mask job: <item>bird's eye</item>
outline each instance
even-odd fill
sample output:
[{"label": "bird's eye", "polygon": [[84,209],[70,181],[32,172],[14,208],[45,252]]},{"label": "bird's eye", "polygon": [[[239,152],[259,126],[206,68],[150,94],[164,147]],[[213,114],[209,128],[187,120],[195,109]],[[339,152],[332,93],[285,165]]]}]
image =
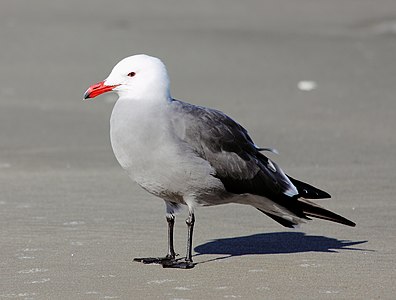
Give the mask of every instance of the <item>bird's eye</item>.
[{"label": "bird's eye", "polygon": [[135,72],[131,72],[126,76],[133,77],[135,76]]}]

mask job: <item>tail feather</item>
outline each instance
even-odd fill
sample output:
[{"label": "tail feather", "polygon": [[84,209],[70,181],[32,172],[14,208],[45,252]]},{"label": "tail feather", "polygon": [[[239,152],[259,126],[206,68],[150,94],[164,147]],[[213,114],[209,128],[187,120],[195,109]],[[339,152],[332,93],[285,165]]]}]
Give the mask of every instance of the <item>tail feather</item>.
[{"label": "tail feather", "polygon": [[303,197],[307,199],[320,199],[331,198],[331,195],[326,192],[306,183],[295,179],[287,175],[287,176],[293,184],[297,189],[299,193],[299,197]]},{"label": "tail feather", "polygon": [[303,198],[291,197],[286,201],[272,200],[265,198],[255,196],[250,198],[248,202],[244,202],[244,204],[249,204],[253,206],[257,209],[285,227],[292,228],[301,223],[305,223],[305,220],[311,220],[311,217],[322,219],[354,227],[355,223],[307,199]]},{"label": "tail feather", "polygon": [[238,203],[251,205],[277,222],[286,227],[292,228],[301,223],[305,223],[305,220],[311,220],[310,217],[322,219],[354,227],[355,223],[307,199],[322,199],[332,197],[328,193],[317,188],[288,176],[292,184],[297,188],[298,194],[292,197],[285,195],[274,195],[274,197],[266,197],[250,194],[250,196],[246,197],[247,194],[239,199]]},{"label": "tail feather", "polygon": [[349,226],[353,227],[357,225],[353,222],[339,215],[324,208],[313,202],[306,199],[298,199],[299,204],[303,211],[307,216],[314,217],[339,223]]},{"label": "tail feather", "polygon": [[[257,209],[285,227],[292,228],[301,223],[304,223],[304,220],[313,220],[309,217],[312,217],[330,221],[353,227],[357,225],[355,223],[335,213],[324,208],[313,202],[306,199],[296,199],[297,205],[292,205],[295,207],[297,206],[303,213],[303,217],[299,217],[294,214],[291,210],[286,207],[281,214],[273,210],[269,211],[266,207],[254,205]],[[289,210],[289,214],[284,213]]]},{"label": "tail feather", "polygon": [[280,216],[278,216],[274,214],[269,213],[261,209],[257,208],[260,211],[265,214],[269,217],[271,218],[285,227],[290,228],[294,228],[298,223],[292,221],[284,218]]}]

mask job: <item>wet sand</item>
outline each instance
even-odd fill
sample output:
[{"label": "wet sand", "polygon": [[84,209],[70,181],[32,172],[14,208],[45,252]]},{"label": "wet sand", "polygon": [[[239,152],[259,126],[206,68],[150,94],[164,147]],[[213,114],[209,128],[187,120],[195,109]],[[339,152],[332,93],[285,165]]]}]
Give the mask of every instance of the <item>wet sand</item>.
[{"label": "wet sand", "polygon": [[[214,299],[231,298],[254,299],[391,299],[395,296],[396,211],[394,184],[396,180],[396,84],[396,5],[394,1],[291,1],[219,1],[201,1],[195,5],[177,1],[54,1],[5,1],[0,12],[0,188],[0,298],[21,299]],[[132,262],[134,257],[165,254],[166,246],[166,226],[163,203],[132,183],[113,158],[109,140],[109,119],[115,95],[107,95],[89,102],[82,102],[82,95],[89,85],[103,79],[119,59],[136,53],[145,53],[160,57],[168,65],[174,98],[220,109],[236,119],[247,128],[257,144],[278,149],[280,155],[270,156],[292,176],[321,187],[333,195],[322,205],[357,222],[355,229],[317,219],[295,230],[285,229],[253,208],[234,205],[197,209],[194,242],[195,268],[191,270],[166,269]],[[176,251],[184,256],[186,232],[185,212],[176,218]],[[297,88],[300,81],[313,81],[318,86],[310,92]]]}]

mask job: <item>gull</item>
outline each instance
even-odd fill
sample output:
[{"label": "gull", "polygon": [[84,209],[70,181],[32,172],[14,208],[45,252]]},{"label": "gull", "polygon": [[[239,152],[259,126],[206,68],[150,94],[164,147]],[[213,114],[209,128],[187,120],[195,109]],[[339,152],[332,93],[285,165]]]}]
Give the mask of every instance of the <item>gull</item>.
[{"label": "gull", "polygon": [[[168,225],[168,250],[165,257],[134,258],[146,264],[155,263],[167,267],[189,269],[195,266],[192,257],[192,243],[195,218],[195,209],[200,206],[210,206],[231,203],[250,205],[282,225],[292,228],[314,217],[339,223],[350,226],[356,226],[353,222],[314,203],[311,199],[331,198],[329,194],[308,184],[288,176],[276,163],[263,154],[264,151],[277,152],[270,148],[261,148],[256,145],[243,127],[223,112],[173,99],[170,93],[170,80],[165,66],[160,59],[142,54],[128,57],[118,62],[105,80],[90,86],[84,95],[84,99],[92,99],[106,92],[113,91],[119,95],[112,112],[110,122],[110,133],[112,149],[120,165],[135,182],[148,192],[164,200],[166,207],[166,218]],[[183,205],[187,205],[189,214],[186,222],[188,230],[187,239],[187,249],[185,258],[177,259],[173,241],[173,231],[176,213]]]}]

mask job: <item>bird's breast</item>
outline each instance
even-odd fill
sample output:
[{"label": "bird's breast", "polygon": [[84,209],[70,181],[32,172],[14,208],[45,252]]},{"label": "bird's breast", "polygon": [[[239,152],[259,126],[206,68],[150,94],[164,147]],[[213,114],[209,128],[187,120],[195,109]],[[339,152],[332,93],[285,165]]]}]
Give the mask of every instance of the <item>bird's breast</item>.
[{"label": "bird's breast", "polygon": [[160,114],[156,114],[149,109],[145,109],[137,105],[133,107],[128,103],[118,101],[113,110],[110,122],[110,135],[112,147],[115,155],[121,166],[128,171],[133,168],[136,173],[149,166],[148,161],[158,160],[167,145],[164,145],[164,131],[158,129],[165,126],[164,121]]},{"label": "bird's breast", "polygon": [[[179,202],[183,195],[193,193],[202,188],[202,183],[216,179],[210,175],[213,171],[209,163],[194,154],[177,141],[172,129],[169,124],[169,118],[161,111],[148,111],[137,108],[128,110],[122,105],[116,105],[111,116],[111,142],[114,153],[119,163],[127,172],[131,178],[148,191],[157,196]],[[218,185],[217,181],[213,184]]]}]

